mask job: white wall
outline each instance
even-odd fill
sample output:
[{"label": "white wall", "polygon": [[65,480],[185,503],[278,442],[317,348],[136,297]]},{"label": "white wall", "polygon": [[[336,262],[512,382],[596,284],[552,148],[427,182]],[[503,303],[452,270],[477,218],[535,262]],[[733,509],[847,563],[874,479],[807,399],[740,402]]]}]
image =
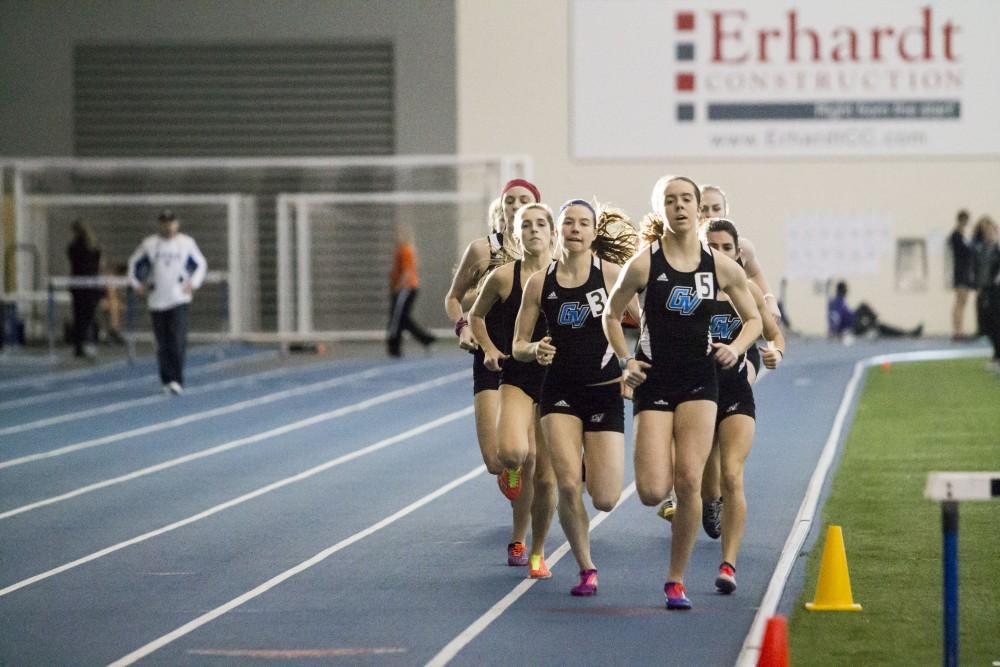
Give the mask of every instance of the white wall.
[{"label": "white wall", "polygon": [[[479,0],[456,0],[458,151],[463,154],[525,153],[534,156],[534,174],[545,201],[554,205],[569,197],[597,197],[625,208],[637,222],[647,212],[651,185],[664,173],[687,174],[697,181],[720,184],[730,197],[731,215],[743,233],[754,241],[774,290],[784,272],[784,227],[786,219],[813,211],[850,217],[871,212],[891,217],[896,237],[923,237],[928,240],[930,271],[928,292],[898,295],[894,286],[894,254],[891,250],[882,257],[878,276],[850,277],[852,304],[865,299],[889,322],[909,327],[923,321],[927,333],[949,333],[950,292],[945,289],[944,241],[958,209],[966,206],[976,218],[985,212],[1000,218],[1000,158],[986,159],[815,160],[721,161],[704,160],[679,162],[575,160],[569,151],[569,0],[483,2]],[[787,310],[796,327],[808,333],[825,332],[825,300],[809,282],[788,285]],[[608,100],[609,104],[642,104],[643,100]],[[970,308],[966,326],[973,322]]]}]

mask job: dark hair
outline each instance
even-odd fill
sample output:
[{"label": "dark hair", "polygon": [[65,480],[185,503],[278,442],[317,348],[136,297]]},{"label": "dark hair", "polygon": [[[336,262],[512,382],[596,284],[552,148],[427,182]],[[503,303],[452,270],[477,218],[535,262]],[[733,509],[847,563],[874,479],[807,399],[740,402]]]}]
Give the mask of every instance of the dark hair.
[{"label": "dark hair", "polygon": [[961,209],[957,215],[957,222],[964,223],[968,221],[970,217],[969,211],[965,209]]},{"label": "dark hair", "polygon": [[162,223],[175,221],[177,218],[175,214],[172,210],[167,209],[161,212],[158,217],[158,221]]},{"label": "dark hair", "polygon": [[82,240],[87,248],[92,250],[97,248],[97,241],[96,236],[91,228],[81,219],[77,218],[72,221],[71,225],[71,229],[76,236]]},{"label": "dark hair", "polygon": [[842,280],[837,282],[836,287],[836,294],[839,298],[847,295],[848,289],[847,285],[845,281]]},{"label": "dark hair", "polygon": [[707,223],[706,232],[726,232],[732,236],[737,252],[739,251],[739,237],[738,232],[733,222],[725,218],[711,218]]}]

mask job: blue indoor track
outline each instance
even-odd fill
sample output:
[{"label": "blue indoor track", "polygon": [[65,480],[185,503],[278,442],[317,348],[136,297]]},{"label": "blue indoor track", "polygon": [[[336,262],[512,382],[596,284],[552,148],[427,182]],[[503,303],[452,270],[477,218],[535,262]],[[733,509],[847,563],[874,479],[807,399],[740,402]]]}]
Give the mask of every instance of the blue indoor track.
[{"label": "blue indoor track", "polygon": [[[735,595],[718,595],[713,586],[721,545],[700,532],[686,582],[695,609],[687,613],[667,612],[662,601],[671,527],[632,494],[631,419],[627,417],[625,490],[622,503],[592,530],[592,552],[600,570],[600,594],[590,599],[569,596],[577,571],[570,553],[556,562],[551,579],[524,585],[526,569],[505,566],[511,510],[481,461],[474,433],[470,355],[439,347],[432,356],[387,360],[377,356],[284,361],[268,348],[192,349],[184,396],[162,395],[152,359],[82,370],[10,374],[0,380],[0,665],[89,665],[142,663],[170,665],[301,664],[421,665],[451,657],[451,664],[731,665],[736,659],[831,427],[856,360],[879,352],[936,346],[934,341],[852,346],[791,340],[785,364],[757,384],[758,431],[746,472],[749,512]],[[565,539],[555,518],[546,549],[550,565]]]}]

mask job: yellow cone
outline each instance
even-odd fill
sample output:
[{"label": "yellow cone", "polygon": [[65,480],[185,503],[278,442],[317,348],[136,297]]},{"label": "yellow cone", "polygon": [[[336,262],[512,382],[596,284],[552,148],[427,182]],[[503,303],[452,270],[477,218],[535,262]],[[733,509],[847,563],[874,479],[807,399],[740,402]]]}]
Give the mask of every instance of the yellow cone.
[{"label": "yellow cone", "polygon": [[830,525],[827,532],[814,602],[806,603],[806,609],[812,611],[862,611],[862,606],[853,602],[845,548],[841,526]]}]

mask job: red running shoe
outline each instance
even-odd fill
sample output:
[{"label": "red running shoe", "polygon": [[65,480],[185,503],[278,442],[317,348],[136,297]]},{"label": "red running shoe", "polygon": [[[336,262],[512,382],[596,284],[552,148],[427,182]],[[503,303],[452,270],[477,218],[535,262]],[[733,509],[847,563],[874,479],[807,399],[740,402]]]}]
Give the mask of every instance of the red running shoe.
[{"label": "red running shoe", "polygon": [[512,501],[518,498],[522,489],[521,468],[507,468],[497,476],[497,482],[502,494],[508,499]]},{"label": "red running shoe", "polygon": [[735,566],[727,562],[723,562],[720,566],[718,571],[718,575],[715,581],[716,588],[723,594],[730,594],[735,591],[736,587],[735,574]]},{"label": "red running shoe", "polygon": [[598,586],[598,577],[596,569],[580,570],[580,582],[570,590],[573,596],[591,596],[597,594]]}]

